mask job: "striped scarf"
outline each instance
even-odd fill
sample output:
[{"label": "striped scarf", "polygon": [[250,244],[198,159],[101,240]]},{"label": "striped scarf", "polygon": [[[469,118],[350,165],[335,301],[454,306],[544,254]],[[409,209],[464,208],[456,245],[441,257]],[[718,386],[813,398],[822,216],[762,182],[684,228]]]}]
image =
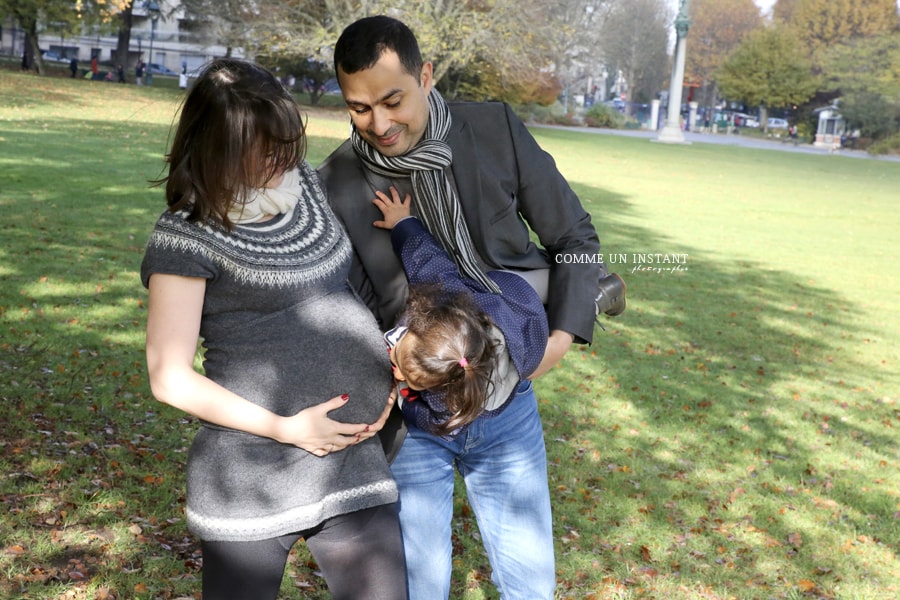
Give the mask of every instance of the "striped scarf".
[{"label": "striped scarf", "polygon": [[389,157],[382,155],[363,139],[354,125],[351,130],[351,142],[356,153],[367,167],[376,174],[391,178],[410,178],[417,209],[422,222],[456,263],[461,274],[475,280],[493,293],[500,293],[499,287],[478,267],[470,234],[463,218],[461,206],[455,187],[444,172],[452,163],[452,151],[446,141],[451,124],[451,117],[448,105],[436,90],[432,89],[429,96],[429,118],[423,138],[405,155]]}]

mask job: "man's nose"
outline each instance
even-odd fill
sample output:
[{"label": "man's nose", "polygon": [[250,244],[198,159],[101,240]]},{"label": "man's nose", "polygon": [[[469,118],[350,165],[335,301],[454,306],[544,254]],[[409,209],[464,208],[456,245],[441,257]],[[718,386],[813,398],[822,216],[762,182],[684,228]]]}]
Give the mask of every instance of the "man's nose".
[{"label": "man's nose", "polygon": [[378,136],[383,136],[389,131],[392,126],[392,122],[386,111],[375,109],[372,112],[372,119],[371,128],[374,134]]}]

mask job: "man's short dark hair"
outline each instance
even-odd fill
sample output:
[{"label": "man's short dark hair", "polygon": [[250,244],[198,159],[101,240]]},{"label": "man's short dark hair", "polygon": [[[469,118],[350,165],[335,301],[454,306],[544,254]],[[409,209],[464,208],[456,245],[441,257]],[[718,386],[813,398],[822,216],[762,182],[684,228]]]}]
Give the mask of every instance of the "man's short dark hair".
[{"label": "man's short dark hair", "polygon": [[345,28],[335,45],[334,54],[334,65],[336,74],[342,72],[352,74],[372,67],[386,50],[391,50],[397,54],[405,71],[417,79],[420,75],[423,63],[418,43],[414,34],[405,24],[398,20],[387,16],[373,16],[360,19]]}]

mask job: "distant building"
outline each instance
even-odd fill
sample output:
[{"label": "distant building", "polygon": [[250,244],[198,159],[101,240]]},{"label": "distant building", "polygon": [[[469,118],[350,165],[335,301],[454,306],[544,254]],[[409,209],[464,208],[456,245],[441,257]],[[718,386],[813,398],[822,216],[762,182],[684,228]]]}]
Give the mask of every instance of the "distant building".
[{"label": "distant building", "polygon": [[818,124],[813,145],[823,147],[834,148],[841,146],[841,139],[845,132],[845,122],[840,113],[837,105],[832,105],[814,110],[818,115]]},{"label": "distant building", "polygon": [[[59,34],[48,31],[39,32],[39,41],[42,51],[49,51],[67,59],[76,58],[82,66],[87,66],[95,55],[100,63],[114,67],[117,62],[122,62],[128,73],[133,74],[133,68],[138,59],[164,67],[175,74],[180,74],[185,68],[190,74],[213,58],[223,56],[228,52],[227,46],[210,43],[207,31],[183,11],[178,0],[163,0],[159,2],[160,14],[154,29],[147,3],[138,0],[133,7],[133,17],[128,55],[124,62],[115,58],[118,40],[116,31],[105,32],[84,30],[78,35]],[[0,22],[0,53],[21,58],[24,49],[25,33],[12,18]],[[243,55],[242,49],[233,49],[231,54],[239,57]],[[150,58],[151,36],[153,54]]]}]

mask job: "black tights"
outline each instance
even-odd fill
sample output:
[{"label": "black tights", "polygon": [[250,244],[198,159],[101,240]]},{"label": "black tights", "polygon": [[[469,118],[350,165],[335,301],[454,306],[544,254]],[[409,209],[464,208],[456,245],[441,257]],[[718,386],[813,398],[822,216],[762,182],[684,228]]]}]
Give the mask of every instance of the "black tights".
[{"label": "black tights", "polygon": [[203,600],[276,600],[290,549],[300,538],[304,538],[325,579],[334,600],[403,600],[407,599],[405,563],[396,504],[390,504],[335,517],[311,530],[260,541],[244,542],[202,542],[203,560]]}]

